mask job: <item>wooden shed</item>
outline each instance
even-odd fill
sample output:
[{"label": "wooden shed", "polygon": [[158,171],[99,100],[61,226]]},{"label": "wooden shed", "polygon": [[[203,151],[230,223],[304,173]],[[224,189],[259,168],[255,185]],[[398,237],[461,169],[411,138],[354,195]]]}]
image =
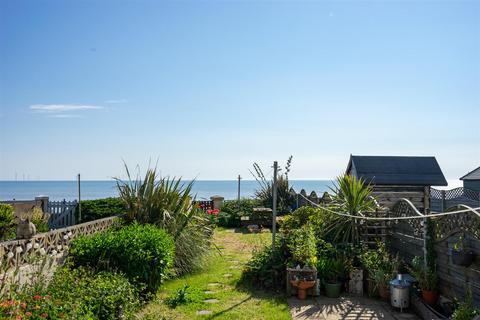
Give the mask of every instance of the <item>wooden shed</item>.
[{"label": "wooden shed", "polygon": [[391,208],[400,198],[405,198],[411,201],[418,209],[423,210],[428,203],[430,196],[430,186],[447,186],[447,182],[435,158],[430,156],[363,156],[351,155],[346,172],[364,180],[373,187],[373,195],[382,206]]},{"label": "wooden shed", "polygon": [[465,188],[480,192],[480,167],[479,167],[471,171],[459,179],[463,181],[463,184],[464,188]]}]

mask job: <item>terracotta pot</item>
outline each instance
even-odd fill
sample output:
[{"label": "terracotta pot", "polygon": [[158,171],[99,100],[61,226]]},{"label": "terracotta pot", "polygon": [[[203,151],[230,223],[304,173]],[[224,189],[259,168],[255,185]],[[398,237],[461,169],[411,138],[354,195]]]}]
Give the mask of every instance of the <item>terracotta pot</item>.
[{"label": "terracotta pot", "polygon": [[436,305],[438,298],[438,293],[435,291],[422,290],[422,297],[425,302],[429,305],[432,306]]},{"label": "terracotta pot", "polygon": [[382,300],[388,301],[390,298],[390,294],[389,287],[387,285],[383,284],[378,286],[378,291],[380,296]]},{"label": "terracotta pot", "polygon": [[315,285],[316,281],[295,280],[291,280],[291,284],[295,287],[297,288],[298,294],[298,298],[302,300],[305,300],[307,296],[307,290],[311,288]]}]

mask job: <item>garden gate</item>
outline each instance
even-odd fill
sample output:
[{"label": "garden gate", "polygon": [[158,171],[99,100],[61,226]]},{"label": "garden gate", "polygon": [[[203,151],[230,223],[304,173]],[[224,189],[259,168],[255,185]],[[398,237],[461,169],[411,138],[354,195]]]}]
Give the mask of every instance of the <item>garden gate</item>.
[{"label": "garden gate", "polygon": [[77,200],[71,201],[66,201],[65,199],[62,201],[48,201],[47,206],[47,211],[50,215],[49,222],[49,229],[55,229],[62,228],[70,226],[75,225],[76,222],[75,213],[77,205]]}]

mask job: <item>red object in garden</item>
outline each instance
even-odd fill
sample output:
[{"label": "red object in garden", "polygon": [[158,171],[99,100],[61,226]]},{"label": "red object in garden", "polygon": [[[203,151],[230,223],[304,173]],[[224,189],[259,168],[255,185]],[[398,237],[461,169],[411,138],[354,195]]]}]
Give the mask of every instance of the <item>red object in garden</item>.
[{"label": "red object in garden", "polygon": [[213,215],[218,215],[220,211],[218,210],[220,209],[208,209],[207,212],[208,214]]},{"label": "red object in garden", "polygon": [[438,293],[435,291],[422,290],[422,297],[425,302],[429,305],[432,306],[436,305],[438,298]]}]

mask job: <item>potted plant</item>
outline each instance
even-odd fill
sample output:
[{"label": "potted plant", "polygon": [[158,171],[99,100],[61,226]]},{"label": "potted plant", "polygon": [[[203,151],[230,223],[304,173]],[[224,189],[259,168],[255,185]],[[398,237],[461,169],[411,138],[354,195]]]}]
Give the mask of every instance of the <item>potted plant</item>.
[{"label": "potted plant", "polygon": [[[316,256],[317,252],[314,234],[312,228],[308,225],[301,228],[293,230],[289,233],[288,238],[287,245],[292,257],[290,264],[296,265],[298,269],[310,270],[315,268],[317,260]],[[311,277],[297,277],[291,280],[291,285],[297,288],[298,292],[298,299],[306,299],[307,295],[307,290],[315,286],[316,282],[316,279]]]},{"label": "potted plant", "polygon": [[453,264],[461,266],[466,267],[470,266],[474,260],[475,256],[474,252],[471,250],[466,249],[463,236],[460,236],[458,241],[454,244],[451,251],[451,255]]},{"label": "potted plant", "polygon": [[339,258],[320,258],[317,265],[317,270],[319,274],[323,281],[326,296],[332,298],[338,298],[340,295],[342,284],[343,283],[339,280],[344,277],[346,273],[346,267],[343,260]]},{"label": "potted plant", "polygon": [[433,306],[435,305],[438,299],[438,293],[437,289],[438,279],[435,270],[432,270],[425,266],[419,257],[415,257],[412,261],[412,266],[408,268],[409,270],[416,279],[421,290],[423,299],[428,305]]},{"label": "potted plant", "polygon": [[392,277],[387,273],[383,270],[379,269],[374,272],[372,276],[372,280],[375,282],[375,286],[378,290],[378,293],[383,300],[388,300],[390,296],[389,287],[389,281],[390,281]]}]

